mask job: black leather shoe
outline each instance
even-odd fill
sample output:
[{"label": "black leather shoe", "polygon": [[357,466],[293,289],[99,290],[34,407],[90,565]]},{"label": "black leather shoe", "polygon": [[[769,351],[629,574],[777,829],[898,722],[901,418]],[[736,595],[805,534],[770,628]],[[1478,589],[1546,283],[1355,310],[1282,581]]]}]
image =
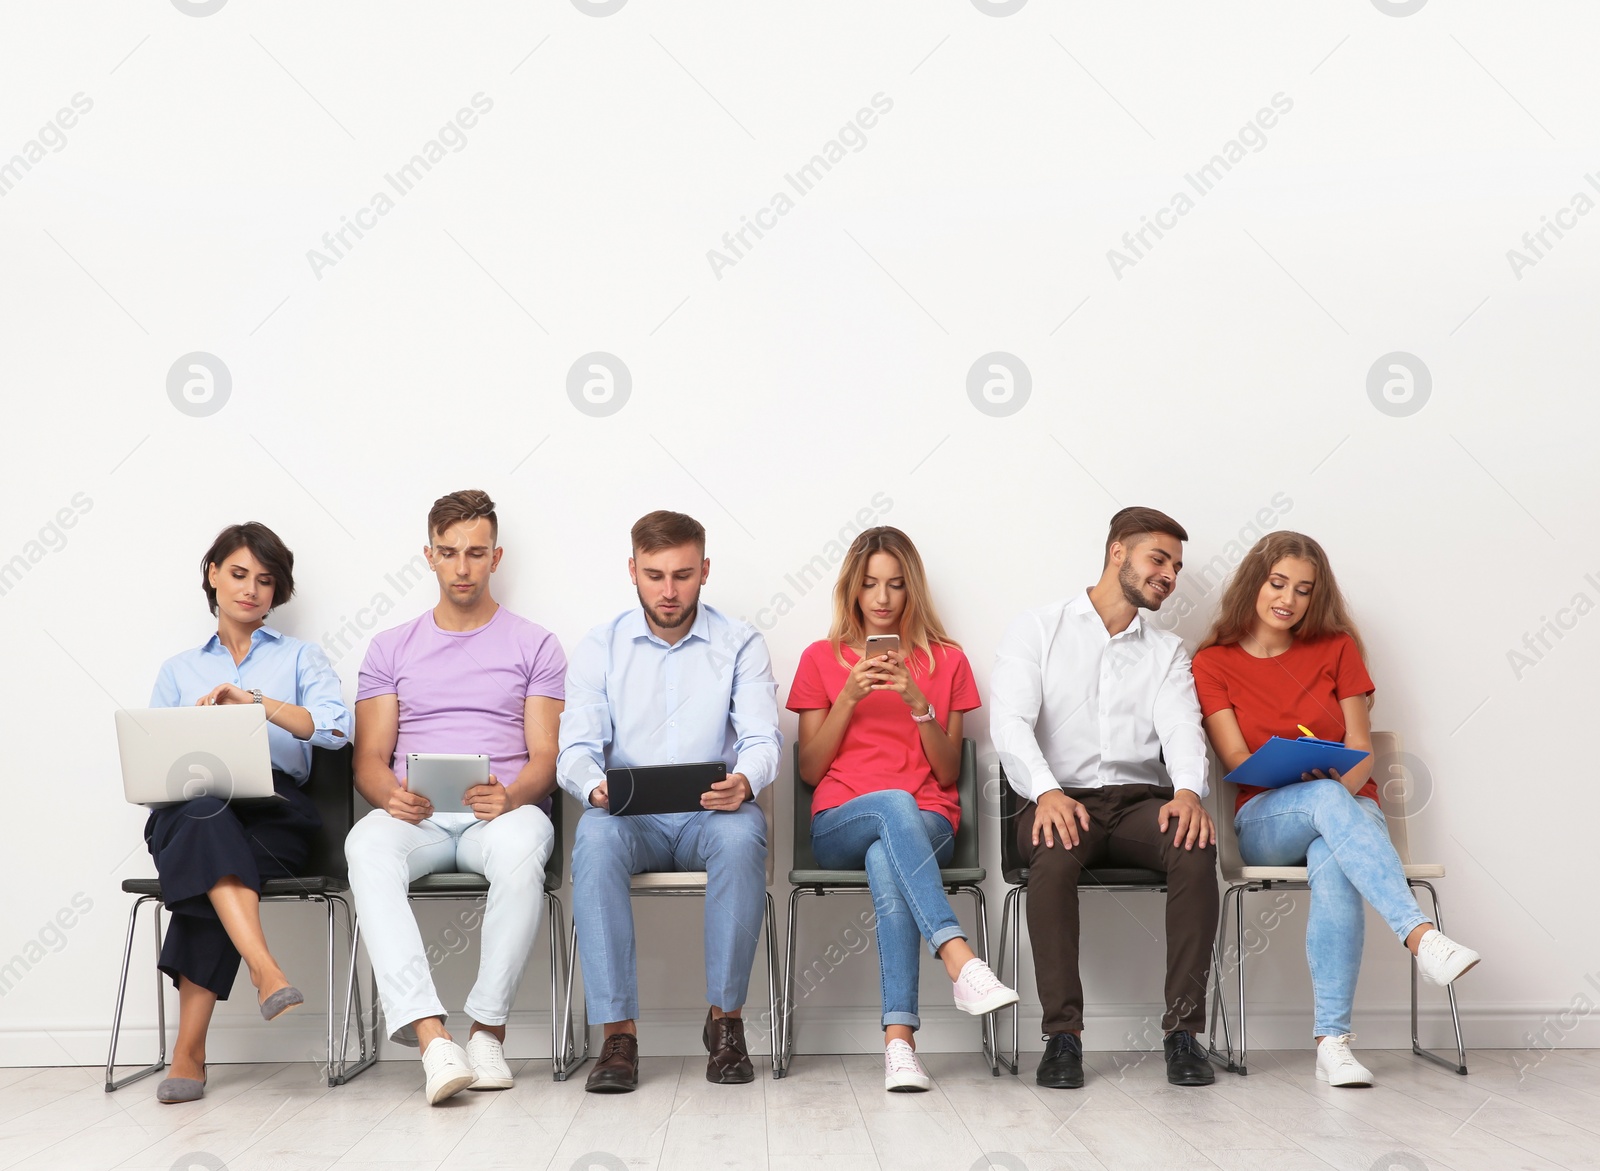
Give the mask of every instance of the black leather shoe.
[{"label": "black leather shoe", "polygon": [[633,1091],[638,1086],[638,1041],[634,1034],[620,1033],[606,1038],[595,1064],[586,1080],[586,1091],[596,1093],[624,1093]]},{"label": "black leather shoe", "polygon": [[1036,1072],[1036,1084],[1049,1088],[1081,1088],[1084,1084],[1081,1038],[1071,1033],[1057,1033],[1049,1036],[1045,1050]]},{"label": "black leather shoe", "polygon": [[1215,1074],[1203,1048],[1189,1031],[1177,1030],[1163,1038],[1168,1080],[1170,1084],[1181,1086],[1200,1086],[1213,1084]]},{"label": "black leather shoe", "polygon": [[754,1078],[753,1066],[747,1052],[742,1018],[732,1017],[714,1018],[709,1010],[703,1033],[703,1042],[709,1054],[706,1077],[709,1082],[721,1084],[739,1084],[752,1082]]}]

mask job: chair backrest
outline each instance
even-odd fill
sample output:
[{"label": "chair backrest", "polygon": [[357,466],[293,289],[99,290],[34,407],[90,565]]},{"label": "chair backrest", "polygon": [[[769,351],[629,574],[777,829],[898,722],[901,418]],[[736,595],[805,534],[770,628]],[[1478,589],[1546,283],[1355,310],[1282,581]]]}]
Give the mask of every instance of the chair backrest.
[{"label": "chair backrest", "polygon": [[1017,819],[1024,801],[1010,785],[1002,764],[998,770],[1001,864],[1002,874],[1008,882],[1014,882],[1013,876],[1028,867],[1028,861],[1022,855],[1017,838]]},{"label": "chair backrest", "polygon": [[[1373,777],[1377,784],[1390,838],[1403,865],[1411,864],[1407,828],[1408,802],[1413,795],[1414,777],[1393,775],[1396,770],[1405,768],[1401,752],[1401,738],[1398,733],[1375,731],[1371,735],[1374,755]],[[1240,854],[1234,819],[1238,788],[1234,783],[1221,780],[1224,771],[1213,753],[1210,760],[1217,804],[1213,814],[1217,835],[1219,869],[1225,877],[1237,873],[1244,863]]]},{"label": "chair backrest", "polygon": [[[980,866],[977,787],[976,744],[971,738],[962,741],[961,766],[957,787],[961,813],[955,841],[953,854],[948,869],[971,869]],[[815,789],[800,779],[799,746],[797,741],[792,754],[793,822],[793,868],[799,870],[820,869],[812,849],[810,829],[812,800]]]},{"label": "chair backrest", "polygon": [[553,890],[559,888],[564,878],[565,845],[564,836],[565,805],[569,799],[559,785],[552,794],[549,817],[553,830],[553,848],[545,869],[545,889]]},{"label": "chair backrest", "polygon": [[353,748],[348,744],[336,750],[313,746],[309,776],[304,790],[314,803],[321,817],[322,829],[312,845],[305,868],[306,876],[347,878],[348,870],[344,850],[345,839],[354,823]]},{"label": "chair backrest", "polygon": [[1373,777],[1377,784],[1380,806],[1385,814],[1390,838],[1402,865],[1410,865],[1412,861],[1409,847],[1408,826],[1411,813],[1410,802],[1417,797],[1417,778],[1410,774],[1402,749],[1402,740],[1399,733],[1374,731],[1372,735],[1374,760]]}]

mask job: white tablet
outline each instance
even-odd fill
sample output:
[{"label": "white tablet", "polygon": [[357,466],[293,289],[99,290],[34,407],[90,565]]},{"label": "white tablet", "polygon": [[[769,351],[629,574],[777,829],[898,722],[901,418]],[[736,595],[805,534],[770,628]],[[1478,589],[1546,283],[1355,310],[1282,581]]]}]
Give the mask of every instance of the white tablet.
[{"label": "white tablet", "polygon": [[428,798],[436,813],[471,811],[464,801],[465,791],[474,786],[487,784],[490,776],[490,757],[482,754],[448,754],[414,753],[407,755],[406,789]]}]

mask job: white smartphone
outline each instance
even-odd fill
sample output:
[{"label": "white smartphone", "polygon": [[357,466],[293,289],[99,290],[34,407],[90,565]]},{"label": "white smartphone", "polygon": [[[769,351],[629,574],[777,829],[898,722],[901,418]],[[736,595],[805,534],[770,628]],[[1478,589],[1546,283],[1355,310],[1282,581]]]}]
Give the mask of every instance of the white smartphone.
[{"label": "white smartphone", "polygon": [[899,655],[901,649],[900,636],[896,635],[868,635],[865,640],[865,658],[874,658],[890,653]]}]

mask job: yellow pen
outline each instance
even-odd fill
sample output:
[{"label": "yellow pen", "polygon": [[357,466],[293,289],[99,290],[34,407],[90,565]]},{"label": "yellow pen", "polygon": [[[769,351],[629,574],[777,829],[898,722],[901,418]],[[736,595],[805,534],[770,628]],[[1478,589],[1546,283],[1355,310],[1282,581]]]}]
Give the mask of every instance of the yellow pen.
[{"label": "yellow pen", "polygon": [[1307,738],[1316,739],[1316,738],[1313,732],[1302,724],[1296,726]]}]

